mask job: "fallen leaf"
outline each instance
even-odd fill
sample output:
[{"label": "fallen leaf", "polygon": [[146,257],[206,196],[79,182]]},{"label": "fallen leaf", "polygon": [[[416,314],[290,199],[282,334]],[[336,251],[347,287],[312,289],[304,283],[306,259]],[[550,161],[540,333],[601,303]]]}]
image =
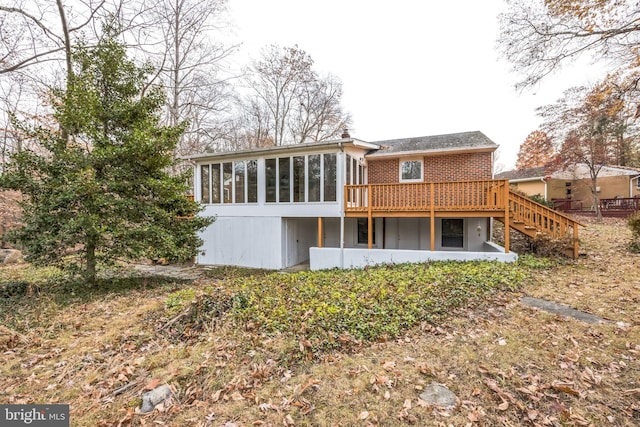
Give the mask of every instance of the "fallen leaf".
[{"label": "fallen leaf", "polygon": [[505,401],[498,405],[498,409],[502,411],[506,411],[509,407],[509,403],[506,401]]},{"label": "fallen leaf", "polygon": [[396,362],[394,361],[387,361],[382,364],[383,369],[387,370],[385,371],[390,371],[394,369],[396,365]]},{"label": "fallen leaf", "polygon": [[144,388],[144,390],[152,390],[158,387],[162,382],[162,380],[158,378],[154,378],[147,382]]},{"label": "fallen leaf", "polygon": [[366,420],[369,416],[369,412],[367,411],[362,411],[359,415],[358,419],[359,418],[361,420]]}]

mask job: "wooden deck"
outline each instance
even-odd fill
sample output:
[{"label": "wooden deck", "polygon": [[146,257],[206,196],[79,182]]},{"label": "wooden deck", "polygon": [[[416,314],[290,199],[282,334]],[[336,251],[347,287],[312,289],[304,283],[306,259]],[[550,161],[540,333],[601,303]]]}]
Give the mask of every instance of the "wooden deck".
[{"label": "wooden deck", "polygon": [[[504,222],[506,229],[512,228],[531,237],[545,234],[558,239],[568,238],[571,242],[570,256],[578,257],[578,229],[579,223],[570,217],[531,200],[509,190],[508,180],[481,180],[474,181],[391,184],[346,185],[344,195],[345,217],[369,217],[369,236],[372,236],[372,219],[378,217],[431,217],[430,247],[433,252],[435,245],[435,217],[492,217]],[[509,233],[505,233],[505,251],[509,252]],[[373,247],[370,240],[369,248]]]}]

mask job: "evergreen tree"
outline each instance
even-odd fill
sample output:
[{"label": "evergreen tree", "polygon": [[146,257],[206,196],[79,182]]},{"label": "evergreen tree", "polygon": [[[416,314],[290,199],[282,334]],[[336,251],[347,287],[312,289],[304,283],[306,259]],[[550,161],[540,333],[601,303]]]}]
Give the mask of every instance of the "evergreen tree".
[{"label": "evergreen tree", "polygon": [[11,238],[22,246],[31,262],[80,269],[90,283],[95,281],[97,264],[144,257],[164,257],[174,260],[185,260],[193,256],[201,242],[196,232],[211,223],[213,219],[196,216],[200,205],[186,197],[188,175],[170,175],[169,171],[176,161],[172,155],[184,126],[164,127],[158,124],[164,100],[161,91],[147,88],[148,69],[136,66],[127,56],[124,47],[107,31],[106,36],[94,49],[79,45],[74,49],[73,66],[66,89],[53,91],[54,125],[36,127],[18,124],[28,137],[36,139],[42,151],[24,150],[13,157],[9,168],[0,179],[0,187],[18,190],[25,196],[23,226],[13,231]]}]

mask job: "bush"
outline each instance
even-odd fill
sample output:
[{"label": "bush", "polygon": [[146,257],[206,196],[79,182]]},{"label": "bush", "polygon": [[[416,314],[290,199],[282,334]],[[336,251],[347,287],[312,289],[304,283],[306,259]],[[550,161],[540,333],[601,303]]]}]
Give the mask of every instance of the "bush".
[{"label": "bush", "polygon": [[540,194],[534,194],[536,195],[527,196],[529,199],[535,202],[539,203],[552,209],[554,209],[554,204],[553,202],[546,199]]},{"label": "bush", "polygon": [[630,229],[632,233],[632,239],[630,245],[630,249],[634,252],[640,252],[640,212],[636,212],[629,217],[627,222]]}]

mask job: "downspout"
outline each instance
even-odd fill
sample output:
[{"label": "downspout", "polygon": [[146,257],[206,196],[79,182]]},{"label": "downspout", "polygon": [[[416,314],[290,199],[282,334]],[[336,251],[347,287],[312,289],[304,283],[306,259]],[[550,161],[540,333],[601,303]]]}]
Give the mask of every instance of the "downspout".
[{"label": "downspout", "polygon": [[342,141],[338,141],[338,146],[342,155],[342,161],[340,162],[342,166],[341,177],[340,181],[341,181],[342,192],[340,212],[340,253],[339,268],[342,269],[344,268],[344,243],[345,227],[344,223],[345,219],[345,211],[346,207],[345,204],[346,200],[345,185],[345,171],[344,166],[346,163],[346,159],[344,156],[344,150],[343,146]]},{"label": "downspout", "polygon": [[547,201],[547,179],[546,181],[545,177],[543,177],[539,179],[543,182],[544,186],[544,192],[543,196],[545,201]]}]

